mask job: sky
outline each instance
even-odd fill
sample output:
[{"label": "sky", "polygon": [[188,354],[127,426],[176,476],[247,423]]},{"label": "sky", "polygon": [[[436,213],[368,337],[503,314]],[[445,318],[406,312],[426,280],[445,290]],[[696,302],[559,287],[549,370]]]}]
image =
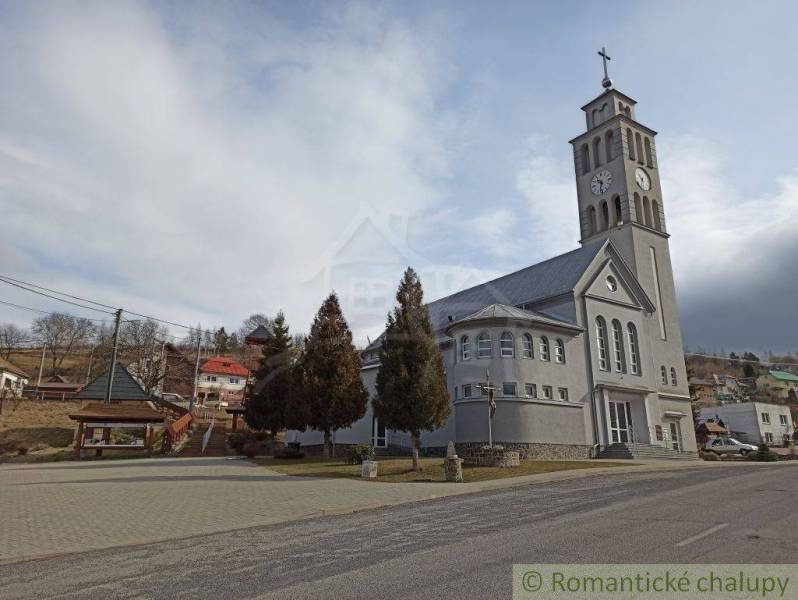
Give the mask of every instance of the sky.
[{"label": "sky", "polygon": [[[579,232],[570,139],[585,130],[581,106],[601,92],[601,61],[595,52],[606,45],[615,87],[637,100],[637,119],[655,130],[683,335],[692,350],[798,351],[798,172],[794,24],[798,8],[793,2],[412,2],[0,2],[0,273],[177,323],[235,330],[249,313],[284,311],[294,332],[305,332],[324,297],[334,288],[359,343],[380,333],[404,267],[418,269],[428,301],[578,247]],[[99,318],[106,316],[2,285],[0,300]],[[0,322],[29,323],[32,313],[0,305]]]}]

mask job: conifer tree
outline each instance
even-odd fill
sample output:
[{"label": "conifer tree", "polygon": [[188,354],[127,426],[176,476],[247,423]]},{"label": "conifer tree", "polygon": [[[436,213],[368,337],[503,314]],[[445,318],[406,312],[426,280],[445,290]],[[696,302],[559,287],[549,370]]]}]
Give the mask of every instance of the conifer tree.
[{"label": "conifer tree", "polygon": [[255,372],[253,389],[244,405],[244,420],[250,428],[259,431],[270,431],[273,435],[283,429],[292,425],[289,421],[292,413],[291,405],[296,399],[294,380],[294,372],[295,364],[292,338],[289,334],[289,328],[285,321],[285,315],[280,311],[272,323],[272,335],[262,348],[262,356],[259,369]]},{"label": "conifer tree", "polygon": [[332,456],[332,432],[350,425],[365,415],[368,398],[368,394],[361,380],[361,357],[352,342],[352,334],[342,313],[336,293],[332,293],[323,303],[314,320],[304,346],[301,381],[307,425],[324,433],[324,457]]},{"label": "conifer tree", "polygon": [[413,268],[408,268],[405,272],[396,296],[398,305],[388,317],[380,353],[380,366],[376,381],[377,395],[373,402],[375,417],[387,428],[408,432],[411,438],[414,471],[420,470],[418,456],[421,431],[430,431],[443,426],[450,412],[449,396],[442,358],[429,317],[428,310],[423,301],[423,292],[421,283]]}]

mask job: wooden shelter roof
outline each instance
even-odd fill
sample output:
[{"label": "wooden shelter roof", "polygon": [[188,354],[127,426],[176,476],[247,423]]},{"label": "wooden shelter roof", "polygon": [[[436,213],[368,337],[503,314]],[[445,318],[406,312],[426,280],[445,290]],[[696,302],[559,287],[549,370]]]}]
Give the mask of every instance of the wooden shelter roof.
[{"label": "wooden shelter roof", "polygon": [[75,412],[68,415],[70,419],[77,421],[126,422],[143,422],[152,423],[165,421],[165,416],[161,413],[157,411],[148,403],[143,403],[139,405],[125,404],[107,404],[92,403]]}]

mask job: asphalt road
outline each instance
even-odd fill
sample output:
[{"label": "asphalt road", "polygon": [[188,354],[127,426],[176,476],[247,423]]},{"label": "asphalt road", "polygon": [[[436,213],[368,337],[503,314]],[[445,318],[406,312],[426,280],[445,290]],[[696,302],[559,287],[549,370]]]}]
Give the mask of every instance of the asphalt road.
[{"label": "asphalt road", "polygon": [[440,600],[470,598],[510,598],[512,563],[631,563],[798,563],[798,465],[740,465],[729,468],[605,476],[444,499],[358,513],[133,547],[62,556],[0,567],[0,598],[184,598],[201,599],[266,598],[373,599],[418,598]]}]

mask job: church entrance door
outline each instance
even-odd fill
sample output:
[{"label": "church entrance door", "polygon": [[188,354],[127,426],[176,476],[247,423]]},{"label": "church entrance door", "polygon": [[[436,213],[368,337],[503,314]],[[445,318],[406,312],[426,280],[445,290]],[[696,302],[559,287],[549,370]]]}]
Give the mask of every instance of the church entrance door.
[{"label": "church entrance door", "polygon": [[634,441],[632,424],[631,409],[631,403],[623,401],[610,401],[609,404],[611,441],[614,443],[630,443]]}]

